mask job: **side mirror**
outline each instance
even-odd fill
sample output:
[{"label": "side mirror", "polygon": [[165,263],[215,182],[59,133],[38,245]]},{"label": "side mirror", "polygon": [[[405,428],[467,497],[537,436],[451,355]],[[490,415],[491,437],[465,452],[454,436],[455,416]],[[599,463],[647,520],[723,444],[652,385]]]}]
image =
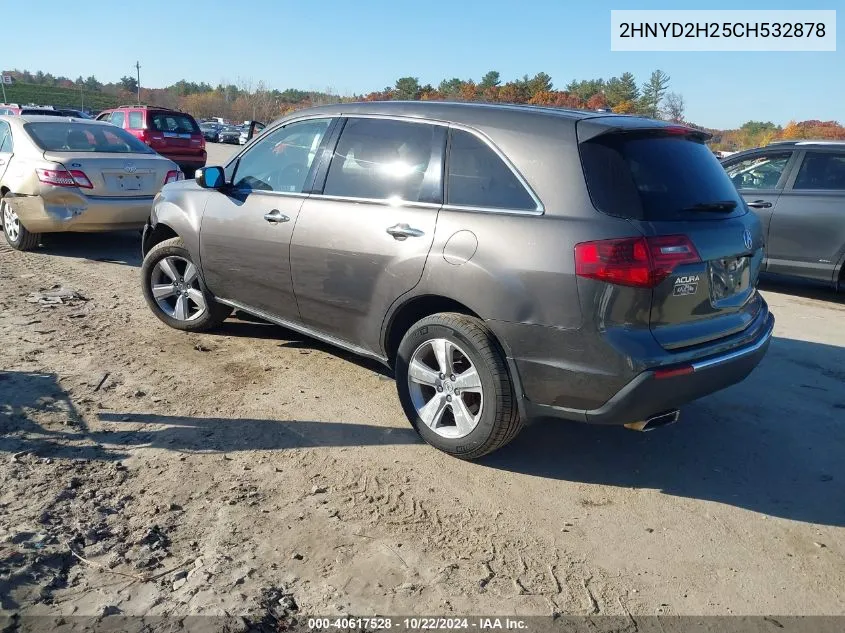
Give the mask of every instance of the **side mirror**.
[{"label": "side mirror", "polygon": [[265,129],[266,125],[260,122],[256,121],[250,121],[247,137],[247,142],[262,132]]},{"label": "side mirror", "polygon": [[196,171],[195,179],[198,185],[207,189],[220,189],[225,183],[225,177],[224,168],[217,166],[207,166]]}]

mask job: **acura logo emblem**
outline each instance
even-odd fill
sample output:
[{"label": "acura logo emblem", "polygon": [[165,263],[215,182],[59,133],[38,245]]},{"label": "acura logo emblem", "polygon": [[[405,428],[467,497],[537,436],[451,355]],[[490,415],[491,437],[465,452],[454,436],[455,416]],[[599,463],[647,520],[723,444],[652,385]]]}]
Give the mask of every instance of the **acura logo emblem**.
[{"label": "acura logo emblem", "polygon": [[743,233],[743,240],[745,248],[752,251],[753,245],[753,239],[750,231],[746,229]]},{"label": "acura logo emblem", "polygon": [[134,173],[137,171],[137,167],[134,163],[129,162],[125,163],[124,168],[123,168],[126,173]]}]

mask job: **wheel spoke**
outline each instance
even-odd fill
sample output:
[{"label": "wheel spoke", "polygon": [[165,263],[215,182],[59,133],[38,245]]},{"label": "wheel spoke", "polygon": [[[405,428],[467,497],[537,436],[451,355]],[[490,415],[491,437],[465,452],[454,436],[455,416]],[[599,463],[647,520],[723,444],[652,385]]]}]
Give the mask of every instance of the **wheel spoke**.
[{"label": "wheel spoke", "polygon": [[475,426],[473,414],[469,411],[461,397],[455,397],[450,404],[458,431],[462,436],[471,432]]},{"label": "wheel spoke", "polygon": [[441,420],[447,404],[445,396],[441,393],[436,393],[430,401],[418,411],[420,417],[427,426],[434,429],[438,426]]},{"label": "wheel spoke", "polygon": [[184,295],[180,294],[177,298],[175,305],[174,318],[181,320],[187,320],[188,316],[188,300]]},{"label": "wheel spoke", "polygon": [[452,373],[452,346],[450,342],[445,339],[433,339],[431,343],[438,365],[440,372],[448,376]]},{"label": "wheel spoke", "polygon": [[455,377],[454,387],[462,391],[475,392],[481,392],[481,384],[480,379],[476,370],[473,366]]},{"label": "wheel spoke", "polygon": [[438,372],[430,368],[420,361],[415,359],[409,364],[408,373],[410,379],[417,383],[434,387],[436,386],[438,377]]},{"label": "wheel spoke", "polygon": [[188,262],[185,270],[184,277],[184,281],[186,285],[192,285],[196,280],[198,276],[196,266],[192,262]]},{"label": "wheel spoke", "polygon": [[188,296],[195,304],[200,311],[204,311],[206,307],[205,299],[201,291],[196,289],[191,288],[186,292],[188,292]]},{"label": "wheel spoke", "polygon": [[165,299],[177,294],[177,291],[173,284],[154,284],[152,287],[152,292],[154,297],[158,300]]},{"label": "wheel spoke", "polygon": [[158,265],[161,271],[165,273],[169,277],[171,281],[177,281],[178,277],[178,274],[173,264],[175,262],[174,258],[169,257],[160,261]]}]

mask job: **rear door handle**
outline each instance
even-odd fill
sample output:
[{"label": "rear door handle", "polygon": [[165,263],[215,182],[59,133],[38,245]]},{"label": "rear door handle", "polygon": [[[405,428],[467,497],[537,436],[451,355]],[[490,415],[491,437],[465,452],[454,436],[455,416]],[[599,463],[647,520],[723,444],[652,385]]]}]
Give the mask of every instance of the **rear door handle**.
[{"label": "rear door handle", "polygon": [[771,202],[769,202],[762,200],[758,200],[751,202],[747,202],[747,206],[751,208],[757,209],[770,208],[773,206]]},{"label": "rear door handle", "polygon": [[272,224],[277,224],[287,222],[291,219],[289,217],[283,214],[279,210],[275,209],[263,215],[266,221]]},{"label": "rear door handle", "polygon": [[397,240],[401,241],[406,239],[408,237],[419,237],[424,235],[424,231],[411,227],[405,223],[399,223],[386,229],[386,232],[392,236]]}]

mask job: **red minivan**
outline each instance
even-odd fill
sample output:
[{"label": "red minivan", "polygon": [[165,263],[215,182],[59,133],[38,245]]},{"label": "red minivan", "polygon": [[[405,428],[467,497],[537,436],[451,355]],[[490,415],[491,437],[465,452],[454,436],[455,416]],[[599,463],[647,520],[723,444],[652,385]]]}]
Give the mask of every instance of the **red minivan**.
[{"label": "red minivan", "polygon": [[207,157],[204,138],[195,119],[188,113],[155,106],[134,105],[120,107],[103,111],[97,116],[97,120],[107,121],[126,130],[160,154],[177,163],[188,178],[193,178],[195,170],[205,166]]}]

